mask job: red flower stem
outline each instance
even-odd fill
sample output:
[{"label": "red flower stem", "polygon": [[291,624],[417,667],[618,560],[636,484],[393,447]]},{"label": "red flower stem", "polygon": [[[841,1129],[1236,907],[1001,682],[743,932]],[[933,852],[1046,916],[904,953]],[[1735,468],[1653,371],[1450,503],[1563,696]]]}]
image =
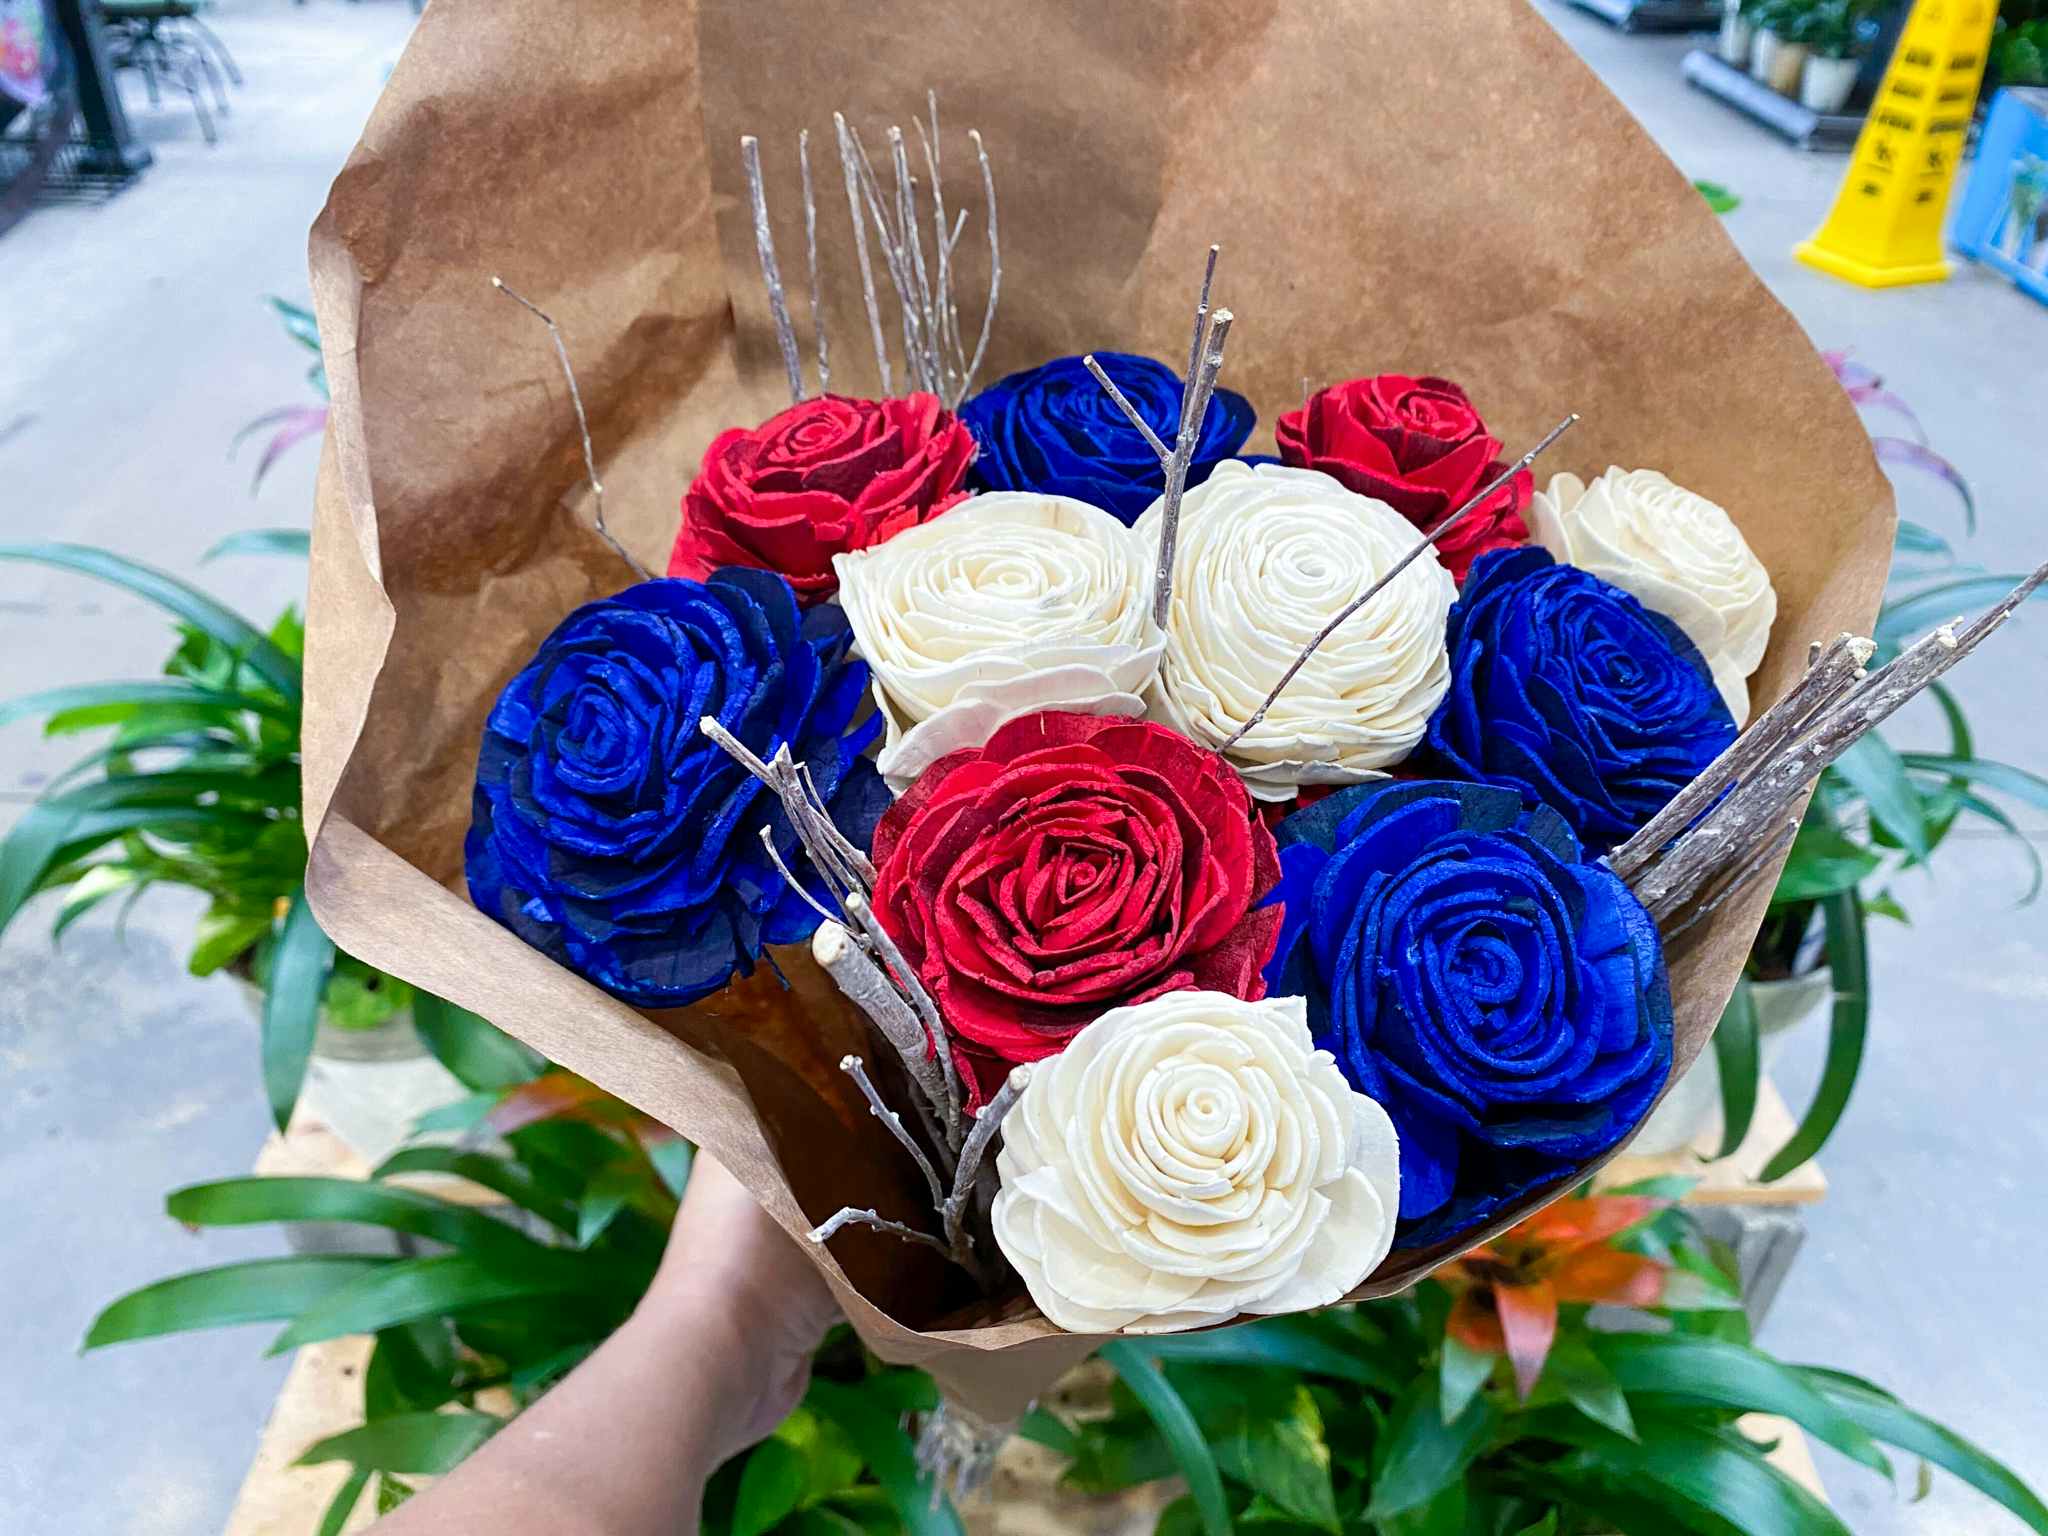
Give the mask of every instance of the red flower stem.
[{"label": "red flower stem", "polygon": [[742,135],[740,142],[742,160],[750,197],[757,255],[782,356],[793,405],[805,399],[800,356],[779,270],[768,214],[760,162],[758,139],[752,135]]},{"label": "red flower stem", "polygon": [[1573,412],[1549,431],[1536,445],[1440,523],[1437,528],[1409,549],[1393,566],[1325,625],[1280,677],[1259,707],[1219,748],[1226,752],[1262,721],[1279,696],[1321,646],[1342,626],[1403,572],[1414,560],[1448,534],[1463,518],[1483,504],[1529,465],[1581,418]]},{"label": "red flower stem", "polygon": [[493,286],[541,320],[548,330],[567,386],[579,431],[587,478],[593,497],[593,523],[598,535],[643,581],[654,577],[608,529],[604,511],[603,490],[595,463],[593,445],[586,414],[578,386],[559,327],[547,313],[494,275],[491,279]]}]

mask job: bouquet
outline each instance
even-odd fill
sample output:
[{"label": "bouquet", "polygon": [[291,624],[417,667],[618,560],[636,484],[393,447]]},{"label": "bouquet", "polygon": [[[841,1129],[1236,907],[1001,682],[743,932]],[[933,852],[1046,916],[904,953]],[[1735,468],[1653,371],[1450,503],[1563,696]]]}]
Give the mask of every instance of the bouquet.
[{"label": "bouquet", "polygon": [[[888,2],[831,23],[788,5],[623,6],[539,60],[510,40],[547,16],[432,7],[314,232],[314,279],[337,401],[320,490],[308,659],[309,893],[324,925],[354,953],[462,1003],[712,1150],[812,1252],[872,1349],[934,1371],[962,1412],[1000,1422],[1109,1333],[1175,1330],[1393,1292],[1565,1191],[1616,1150],[1709,1037],[1815,772],[1993,628],[2009,605],[1865,672],[1892,515],[1865,439],[1818,357],[1749,275],[1696,197],[1533,14],[1511,0],[1345,11],[1285,3],[1249,37],[1228,7],[1157,7],[1149,32],[1107,12],[1052,35],[1028,15],[990,8],[973,43]],[[1446,143],[1429,124],[1443,57],[1478,47],[1502,66]],[[928,80],[973,105],[982,133],[942,125]],[[568,358],[485,280],[484,248]],[[921,108],[909,134],[861,121],[867,101]],[[1261,253],[1195,281],[1208,238]]]}]

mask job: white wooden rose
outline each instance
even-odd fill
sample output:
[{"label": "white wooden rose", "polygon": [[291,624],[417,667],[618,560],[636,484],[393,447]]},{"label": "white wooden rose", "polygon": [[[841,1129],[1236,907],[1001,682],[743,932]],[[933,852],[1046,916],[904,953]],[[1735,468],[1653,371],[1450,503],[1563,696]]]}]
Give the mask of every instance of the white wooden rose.
[{"label": "white wooden rose", "polygon": [[1046,1318],[1072,1332],[1166,1332],[1221,1322],[1239,1313],[1289,1313],[1336,1302],[1373,1271],[1390,1249],[1398,1207],[1398,1146],[1392,1122],[1378,1103],[1353,1091],[1330,1055],[1313,1047],[1302,997],[1246,1001],[1218,992],[1182,991],[1107,1012],[1081,1031],[1062,1054],[1032,1065],[1028,1084],[1004,1120],[993,1221],[996,1240]]},{"label": "white wooden rose", "polygon": [[1529,519],[1533,538],[1559,560],[1578,566],[1633,594],[1647,607],[1674,621],[1701,651],[1738,726],[1746,722],[1749,712],[1748,678],[1763,658],[1776,612],[1776,596],[1768,574],[1725,509],[1674,482],[1656,470],[1610,468],[1590,485],[1570,473],[1561,473],[1533,498]]},{"label": "white wooden rose", "polygon": [[877,765],[896,793],[948,751],[981,745],[1007,720],[1045,709],[1130,717],[1144,713],[1142,691],[1157,670],[1165,639],[1149,617],[1149,558],[1130,530],[1104,510],[1071,498],[1022,492],[984,493],[875,547],[834,556],[840,598],[860,654],[868,662],[887,733]]},{"label": "white wooden rose", "polygon": [[[1320,471],[1230,461],[1183,499],[1165,658],[1147,700],[1152,716],[1205,745],[1220,748],[1252,715],[1313,636],[1415,546],[1417,530],[1385,503],[1353,492]],[[1226,752],[1256,798],[1291,799],[1301,784],[1344,784],[1373,778],[1411,753],[1449,684],[1445,629],[1456,586],[1430,549],[1319,648],[1264,717]],[[1162,506],[1156,502],[1134,526],[1147,550],[1156,549]]]}]

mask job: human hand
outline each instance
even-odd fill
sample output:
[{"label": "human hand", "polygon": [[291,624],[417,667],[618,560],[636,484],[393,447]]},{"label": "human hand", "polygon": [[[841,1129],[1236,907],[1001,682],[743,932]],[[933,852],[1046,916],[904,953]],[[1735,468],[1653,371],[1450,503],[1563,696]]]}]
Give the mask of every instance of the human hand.
[{"label": "human hand", "polygon": [[708,1154],[698,1155],[657,1276],[634,1316],[633,1327],[686,1336],[703,1361],[703,1379],[713,1384],[714,1465],[767,1436],[800,1401],[808,1380],[811,1356],[840,1311],[815,1267],[729,1171]]}]

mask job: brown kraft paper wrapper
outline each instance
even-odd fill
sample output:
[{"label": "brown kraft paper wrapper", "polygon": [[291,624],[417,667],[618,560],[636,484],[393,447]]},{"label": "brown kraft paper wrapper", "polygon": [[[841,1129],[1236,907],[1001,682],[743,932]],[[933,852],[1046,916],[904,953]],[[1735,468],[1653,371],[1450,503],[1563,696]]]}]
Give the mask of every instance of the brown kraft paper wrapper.
[{"label": "brown kraft paper wrapper", "polygon": [[[489,285],[496,272],[559,320],[576,364],[616,531],[651,569],[663,568],[683,489],[716,430],[761,419],[787,402],[754,257],[736,141],[758,133],[793,312],[806,317],[795,137],[812,129],[835,389],[876,391],[829,115],[840,107],[874,147],[939,88],[953,203],[974,209],[958,288],[974,327],[987,258],[967,127],[983,132],[997,174],[1004,273],[994,341],[980,380],[1093,347],[1184,359],[1204,248],[1225,247],[1216,300],[1237,313],[1223,380],[1258,406],[1261,448],[1303,387],[1384,370],[1461,380],[1513,452],[1573,409],[1585,417],[1537,472],[1652,466],[1728,507],[1773,575],[1780,605],[1771,651],[1753,685],[1760,710],[1799,673],[1809,642],[1868,626],[1887,566],[1894,509],[1858,419],[1802,332],[1752,275],[1696,192],[1524,0],[1265,0],[823,5],[792,0],[620,0],[566,11],[552,0],[438,0],[427,11],[311,234],[312,282],[335,400],[320,474],[309,605],[305,747],[310,896],[323,926],[348,951],[463,1005],[688,1136],[727,1164],[792,1235],[849,1202],[907,1220],[921,1215],[914,1173],[835,1068],[862,1026],[800,946],[777,953],[790,991],[767,968],[695,1008],[643,1015],[558,967],[469,905],[461,857],[481,725],[496,692],[568,610],[633,579],[593,533],[575,424],[544,330]],[[980,1304],[926,1251],[857,1229],[812,1253],[862,1337],[885,1359],[926,1367],[970,1410],[1005,1419],[1099,1341],[1058,1333],[1023,1302]],[[1695,930],[1672,959],[1680,1071],[1706,1042],[1760,921],[1767,879]],[[1448,1254],[1397,1253],[1359,1294],[1397,1292]]]}]

